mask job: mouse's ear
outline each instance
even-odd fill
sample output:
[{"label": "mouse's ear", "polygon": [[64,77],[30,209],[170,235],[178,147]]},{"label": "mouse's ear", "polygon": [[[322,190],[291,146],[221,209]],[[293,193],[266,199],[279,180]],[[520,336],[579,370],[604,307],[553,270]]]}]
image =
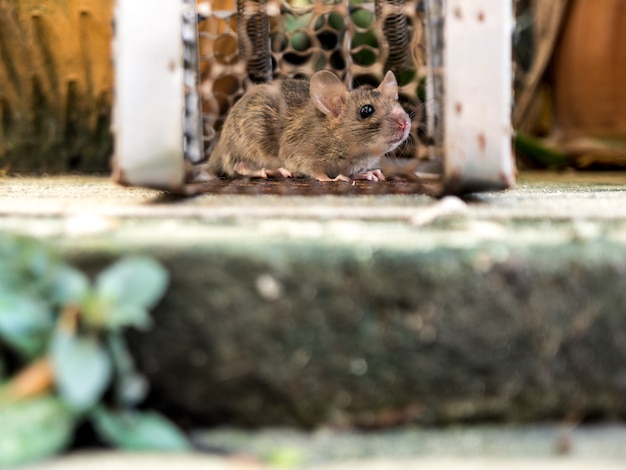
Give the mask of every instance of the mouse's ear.
[{"label": "mouse's ear", "polygon": [[377,89],[383,96],[394,99],[398,100],[398,85],[395,76],[390,69],[386,74],[383,80],[380,84]]},{"label": "mouse's ear", "polygon": [[348,90],[338,77],[331,72],[326,70],[316,72],[312,77],[310,84],[310,96],[315,106],[326,115],[336,118],[340,115],[345,105],[348,93]]}]

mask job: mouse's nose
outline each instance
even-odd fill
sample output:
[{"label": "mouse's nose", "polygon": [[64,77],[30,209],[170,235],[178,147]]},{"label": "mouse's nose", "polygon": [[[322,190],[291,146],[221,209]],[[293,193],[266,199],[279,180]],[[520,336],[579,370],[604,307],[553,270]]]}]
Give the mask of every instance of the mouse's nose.
[{"label": "mouse's nose", "polygon": [[401,117],[397,118],[397,124],[399,129],[404,130],[405,130],[410,127],[410,121],[408,118],[404,117]]},{"label": "mouse's nose", "polygon": [[411,123],[410,119],[404,110],[404,109],[396,107],[392,112],[393,118],[395,118],[398,129],[404,131],[410,127]]}]

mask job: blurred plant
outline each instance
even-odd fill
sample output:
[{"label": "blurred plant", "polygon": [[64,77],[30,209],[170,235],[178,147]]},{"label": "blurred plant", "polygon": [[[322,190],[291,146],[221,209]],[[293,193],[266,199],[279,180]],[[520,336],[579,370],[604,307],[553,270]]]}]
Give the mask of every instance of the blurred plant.
[{"label": "blurred plant", "polygon": [[76,427],[87,419],[104,442],[127,449],[180,450],[190,447],[187,438],[167,419],[157,414],[138,410],[137,405],[146,397],[147,382],[136,370],[123,335],[124,327],[134,327],[144,329],[150,326],[149,309],[153,308],[163,295],[168,283],[168,274],[161,265],[149,258],[137,256],[120,260],[98,275],[93,283],[81,272],[67,264],[44,245],[34,240],[0,234],[0,467],[27,462],[60,452],[70,444]]}]

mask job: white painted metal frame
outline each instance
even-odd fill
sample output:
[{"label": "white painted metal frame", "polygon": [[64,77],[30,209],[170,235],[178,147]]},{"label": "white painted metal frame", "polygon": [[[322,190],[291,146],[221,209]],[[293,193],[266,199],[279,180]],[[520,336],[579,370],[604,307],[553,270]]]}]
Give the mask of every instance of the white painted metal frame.
[{"label": "white painted metal frame", "polygon": [[512,0],[445,0],[444,47],[444,150],[445,154],[444,177],[446,191],[453,193],[508,188],[515,183],[515,166],[512,151],[512,130],[511,121],[512,99],[512,70],[511,41],[514,23]]},{"label": "white painted metal frame", "polygon": [[116,4],[114,49],[115,97],[113,120],[113,128],[115,141],[113,178],[122,184],[179,190],[184,186],[185,163],[183,146],[184,130],[184,73],[182,31],[183,3],[179,0],[118,0]]},{"label": "white painted metal frame", "polygon": [[[513,27],[512,0],[441,0],[444,5],[444,87],[444,114],[444,183],[446,191],[454,193],[508,188],[514,184],[515,170],[511,141],[512,77],[511,42]],[[186,5],[182,0],[117,0],[114,50],[116,90],[114,112],[115,153],[113,178],[122,184],[152,187],[184,192],[185,183],[184,116],[185,109],[184,56],[182,19]]]}]

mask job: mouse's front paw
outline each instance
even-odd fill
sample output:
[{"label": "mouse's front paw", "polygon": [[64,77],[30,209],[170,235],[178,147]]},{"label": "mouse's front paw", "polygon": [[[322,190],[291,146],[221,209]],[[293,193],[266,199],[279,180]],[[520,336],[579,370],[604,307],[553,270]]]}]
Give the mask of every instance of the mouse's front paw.
[{"label": "mouse's front paw", "polygon": [[354,179],[357,179],[373,181],[384,181],[385,177],[381,170],[377,169],[373,170],[372,170],[354,175],[353,176]]}]

